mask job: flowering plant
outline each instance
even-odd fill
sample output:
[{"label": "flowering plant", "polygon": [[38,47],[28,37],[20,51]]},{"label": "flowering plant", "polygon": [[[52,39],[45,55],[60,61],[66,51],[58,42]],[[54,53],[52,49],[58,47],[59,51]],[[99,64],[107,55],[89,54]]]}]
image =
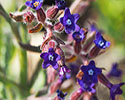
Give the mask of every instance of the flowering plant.
[{"label": "flowering plant", "polygon": [[[44,6],[44,0],[27,0],[25,3],[25,8],[20,15],[18,15],[10,13],[10,17],[15,21],[18,22],[22,22],[26,25],[28,26],[28,33],[34,34],[35,33],[39,32],[43,33],[43,37],[41,38],[42,42],[40,46],[36,47],[28,44],[23,44],[21,40],[18,35],[16,35],[18,39],[19,43],[20,46],[25,49],[31,51],[39,52],[40,54],[39,58],[41,59],[42,63],[41,65],[43,69],[47,72],[46,92],[47,96],[45,96],[41,95],[42,100],[50,100],[48,99],[55,100],[77,100],[83,98],[83,100],[98,100],[97,93],[97,87],[99,83],[99,82],[104,85],[109,89],[110,93],[110,99],[112,100],[116,100],[116,94],[120,95],[124,92],[119,88],[124,85],[125,85],[125,83],[123,82],[116,84],[110,82],[104,74],[103,72],[104,68],[99,67],[95,67],[97,66],[95,58],[105,53],[104,51],[105,51],[111,46],[111,42],[107,41],[103,35],[103,32],[99,31],[99,30],[94,23],[89,23],[89,24],[88,28],[86,28],[81,25],[79,25],[80,16],[77,10],[74,14],[71,9],[67,7],[66,2],[65,0],[55,0],[55,5],[46,9],[42,6]],[[72,92],[68,91],[70,89],[66,88],[65,89],[66,93],[64,93],[60,90],[64,83],[69,80],[73,81],[76,88]],[[114,75],[118,73],[119,74],[115,76],[121,76],[122,72],[120,71],[114,74],[112,70],[107,76],[109,76],[112,74]],[[83,1],[82,0],[81,6],[79,8],[80,10],[86,6],[82,5]],[[93,2],[93,0],[87,0],[88,4],[89,3]],[[31,88],[32,84],[33,83],[29,84],[29,89]],[[58,93],[57,94],[53,96],[54,93]],[[14,29],[14,26],[11,28]],[[29,97],[30,99],[31,100],[32,98]],[[65,96],[70,95],[67,97]]]}]

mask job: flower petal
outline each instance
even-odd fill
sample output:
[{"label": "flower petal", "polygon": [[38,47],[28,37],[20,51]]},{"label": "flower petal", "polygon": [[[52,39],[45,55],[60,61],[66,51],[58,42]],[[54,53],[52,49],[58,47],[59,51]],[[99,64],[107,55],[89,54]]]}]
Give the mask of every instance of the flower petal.
[{"label": "flower petal", "polygon": [[74,22],[76,23],[80,17],[80,15],[78,14],[73,14],[74,19],[75,21]]},{"label": "flower petal", "polygon": [[30,1],[26,1],[25,5],[30,7],[32,4],[32,2]]},{"label": "flower petal", "polygon": [[60,21],[63,25],[63,17],[62,18],[61,16]]},{"label": "flower petal", "polygon": [[52,67],[56,70],[58,69],[58,64],[56,62],[55,66]]},{"label": "flower petal", "polygon": [[46,53],[41,53],[40,56],[42,58],[45,60],[48,59],[48,55],[50,54]]},{"label": "flower petal", "polygon": [[50,66],[50,64],[44,61],[42,64],[42,67],[45,69]]}]

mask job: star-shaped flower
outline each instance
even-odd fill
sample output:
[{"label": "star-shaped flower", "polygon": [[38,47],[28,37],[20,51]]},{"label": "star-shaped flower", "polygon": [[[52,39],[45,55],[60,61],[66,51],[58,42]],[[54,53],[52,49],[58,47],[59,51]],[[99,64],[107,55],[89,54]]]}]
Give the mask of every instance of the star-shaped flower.
[{"label": "star-shaped flower", "polygon": [[60,18],[60,22],[62,23],[65,28],[65,32],[68,34],[73,33],[75,31],[79,31],[80,28],[76,23],[80,16],[78,15],[80,14],[71,14],[69,8],[65,8],[65,10],[64,17]]},{"label": "star-shaped flower", "polygon": [[104,49],[110,46],[110,42],[105,40],[101,34],[100,33],[99,31],[96,35],[96,40],[95,38],[94,42],[98,48],[103,49]]},{"label": "star-shaped flower", "polygon": [[85,30],[81,29],[77,32],[74,32],[72,36],[75,41],[77,42],[81,42],[84,38],[85,36],[84,35],[84,31]]},{"label": "star-shaped flower", "polygon": [[83,82],[86,83],[97,83],[98,81],[98,77],[97,79],[98,75],[100,75],[102,71],[102,69],[101,68],[97,68],[95,65],[95,62],[94,61],[90,61],[89,65],[85,66],[83,65],[81,68],[81,69],[84,74],[82,78]]},{"label": "star-shaped flower", "polygon": [[39,10],[41,8],[43,1],[44,0],[33,0],[31,1],[26,1],[25,5],[30,7],[36,10]]},{"label": "star-shaped flower", "polygon": [[56,92],[57,92],[57,95],[60,100],[64,100],[66,95],[68,94],[66,93],[64,93],[58,89]]},{"label": "star-shaped flower", "polygon": [[122,83],[113,85],[112,86],[110,90],[110,96],[111,100],[115,100],[115,96],[118,95],[120,95],[124,92],[119,88],[124,85],[125,85],[125,83]]},{"label": "star-shaped flower", "polygon": [[53,48],[49,48],[48,54],[47,52],[43,53],[41,53],[40,57],[44,59],[42,66],[44,69],[45,69],[51,65],[52,65],[52,66],[56,71],[58,69],[58,65],[57,61],[61,59],[61,57],[56,53],[55,52]]},{"label": "star-shaped flower", "polygon": [[59,10],[65,9],[66,5],[66,4],[65,0],[55,0],[57,6]]},{"label": "star-shaped flower", "polygon": [[107,76],[109,77],[113,77],[111,76],[116,77],[121,77],[122,71],[123,70],[118,69],[118,64],[116,63],[114,63],[110,71]]}]

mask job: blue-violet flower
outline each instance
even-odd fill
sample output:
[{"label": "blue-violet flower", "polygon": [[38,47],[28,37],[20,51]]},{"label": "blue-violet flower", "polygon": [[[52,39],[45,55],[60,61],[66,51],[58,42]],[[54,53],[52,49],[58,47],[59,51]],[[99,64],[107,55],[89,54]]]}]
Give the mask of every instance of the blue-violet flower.
[{"label": "blue-violet flower", "polygon": [[64,25],[65,29],[65,31],[68,35],[69,34],[75,31],[79,31],[80,28],[76,23],[80,16],[78,15],[80,14],[71,14],[69,8],[65,8],[65,10],[64,17],[60,18],[60,22]]},{"label": "blue-violet flower", "polygon": [[61,57],[56,53],[55,52],[53,48],[49,48],[48,53],[47,52],[43,53],[41,53],[40,57],[44,59],[42,66],[44,69],[45,69],[51,65],[56,71],[58,69],[58,65],[57,61],[61,59]]},{"label": "blue-violet flower", "polygon": [[72,36],[75,41],[77,42],[81,42],[84,38],[85,36],[84,35],[84,31],[85,30],[81,29],[77,32],[74,32]]},{"label": "blue-violet flower", "polygon": [[123,93],[123,91],[119,88],[124,85],[125,85],[125,83],[122,83],[113,85],[112,86],[110,89],[110,96],[111,100],[115,100],[115,97],[118,93],[119,95]]},{"label": "blue-violet flower", "polygon": [[64,93],[58,89],[56,92],[57,92],[57,95],[60,100],[64,100],[64,99],[67,94],[68,93]]},{"label": "blue-violet flower", "polygon": [[55,0],[57,6],[59,10],[65,9],[66,5],[66,4],[65,0]]},{"label": "blue-violet flower", "polygon": [[113,77],[111,76],[116,77],[121,77],[122,71],[123,70],[118,69],[118,64],[116,63],[115,62],[112,66],[111,70],[110,71],[107,76],[109,77]]},{"label": "blue-violet flower", "polygon": [[110,42],[105,40],[102,35],[98,32],[96,35],[96,40],[95,38],[94,42],[98,48],[103,49],[104,49],[110,46]]},{"label": "blue-violet flower", "polygon": [[33,0],[31,1],[26,1],[25,5],[30,7],[36,10],[39,10],[41,8],[43,1],[44,0]]},{"label": "blue-violet flower", "polygon": [[81,80],[85,83],[97,83],[98,81],[98,77],[97,79],[98,75],[100,75],[102,71],[102,69],[101,68],[97,68],[95,65],[95,62],[94,61],[90,61],[89,65],[85,66],[83,65],[81,68],[81,70],[84,74]]}]

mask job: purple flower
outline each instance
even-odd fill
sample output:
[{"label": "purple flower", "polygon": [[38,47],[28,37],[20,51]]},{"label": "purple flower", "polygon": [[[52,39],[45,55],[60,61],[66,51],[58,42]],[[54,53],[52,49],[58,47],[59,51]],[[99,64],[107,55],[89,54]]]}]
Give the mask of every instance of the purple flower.
[{"label": "purple flower", "polygon": [[44,0],[33,0],[31,1],[26,1],[25,5],[30,7],[36,10],[39,10],[41,8],[43,1]]},{"label": "purple flower", "polygon": [[56,92],[57,92],[57,95],[60,100],[64,100],[64,99],[67,94],[68,93],[64,93],[58,89]]},{"label": "purple flower", "polygon": [[85,30],[81,29],[77,32],[74,32],[72,36],[75,41],[77,42],[81,42],[84,38],[85,36],[84,35],[84,31]]},{"label": "purple flower", "polygon": [[103,49],[104,49],[110,46],[110,42],[106,41],[99,32],[96,34],[96,40],[95,38],[94,42],[98,48]]},{"label": "purple flower", "polygon": [[58,65],[57,61],[61,59],[61,57],[56,53],[55,52],[53,49],[54,48],[49,48],[48,54],[47,52],[43,53],[41,53],[40,57],[44,59],[42,66],[44,69],[45,69],[51,65],[52,65],[52,66],[56,71],[58,69]]},{"label": "purple flower", "polygon": [[95,25],[93,23],[90,28],[92,33],[94,30],[95,32],[99,32]]},{"label": "purple flower", "polygon": [[122,83],[113,85],[112,86],[110,89],[110,96],[111,100],[115,100],[115,97],[117,94],[120,95],[124,92],[119,88],[124,85],[125,85],[125,83]]},{"label": "purple flower", "polygon": [[55,0],[57,6],[59,10],[65,9],[66,5],[66,4],[65,0]]},{"label": "purple flower", "polygon": [[65,10],[64,17],[60,18],[60,22],[64,25],[65,29],[65,31],[68,35],[69,34],[75,31],[79,31],[80,28],[76,23],[80,16],[78,15],[80,14],[73,14],[73,16],[70,12],[69,8],[65,8]]},{"label": "purple flower", "polygon": [[83,91],[88,92],[95,93],[96,91],[93,87],[96,85],[93,83],[86,83],[82,81],[84,80],[78,80],[80,79],[77,80],[80,86]]},{"label": "purple flower", "polygon": [[107,76],[109,77],[113,77],[111,76],[116,77],[121,77],[122,71],[123,70],[118,69],[118,64],[116,63],[114,63],[111,70],[110,71]]},{"label": "purple flower", "polygon": [[82,78],[82,81],[86,83],[97,83],[98,81],[97,77],[99,76],[97,75],[100,75],[102,71],[102,69],[101,68],[97,68],[95,65],[95,62],[94,61],[90,61],[89,65],[88,66],[84,66],[84,64],[81,68],[81,69],[84,74]]}]

